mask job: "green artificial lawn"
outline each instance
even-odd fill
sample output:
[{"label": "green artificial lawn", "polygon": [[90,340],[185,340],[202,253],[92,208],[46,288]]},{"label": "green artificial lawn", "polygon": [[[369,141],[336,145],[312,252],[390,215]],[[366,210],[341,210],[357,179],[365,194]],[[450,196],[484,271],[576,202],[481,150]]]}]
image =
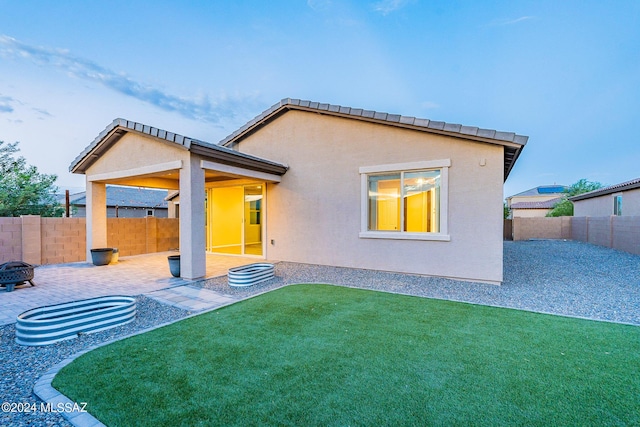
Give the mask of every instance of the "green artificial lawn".
[{"label": "green artificial lawn", "polygon": [[91,351],[64,368],[53,381],[54,387],[77,402],[88,402],[87,409],[108,426],[312,425],[361,426],[386,425],[540,425],[640,425],[640,327],[606,323],[326,285],[293,285]]}]

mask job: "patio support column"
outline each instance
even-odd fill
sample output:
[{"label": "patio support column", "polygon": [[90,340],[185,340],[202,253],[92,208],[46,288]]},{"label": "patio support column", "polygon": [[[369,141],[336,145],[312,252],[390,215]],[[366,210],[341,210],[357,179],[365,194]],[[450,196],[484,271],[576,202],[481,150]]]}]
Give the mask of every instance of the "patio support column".
[{"label": "patio support column", "polygon": [[87,181],[86,188],[86,250],[87,262],[92,262],[90,249],[95,248],[102,248],[107,247],[107,224],[106,201],[106,185],[102,183]]},{"label": "patio support column", "polygon": [[205,210],[205,175],[200,160],[191,155],[189,161],[185,161],[180,171],[180,231],[181,277],[188,279],[202,278],[206,275]]}]

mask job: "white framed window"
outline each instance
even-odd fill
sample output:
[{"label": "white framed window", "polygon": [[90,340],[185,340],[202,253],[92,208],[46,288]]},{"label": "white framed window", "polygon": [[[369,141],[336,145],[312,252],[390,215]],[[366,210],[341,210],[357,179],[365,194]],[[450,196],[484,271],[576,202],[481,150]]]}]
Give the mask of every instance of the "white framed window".
[{"label": "white framed window", "polygon": [[450,159],[359,167],[361,178],[361,223],[360,238],[370,238],[449,241],[448,228],[448,170],[451,163]]},{"label": "white framed window", "polygon": [[613,199],[614,201],[614,215],[617,216],[622,216],[622,195],[620,194],[618,195],[614,195]]}]

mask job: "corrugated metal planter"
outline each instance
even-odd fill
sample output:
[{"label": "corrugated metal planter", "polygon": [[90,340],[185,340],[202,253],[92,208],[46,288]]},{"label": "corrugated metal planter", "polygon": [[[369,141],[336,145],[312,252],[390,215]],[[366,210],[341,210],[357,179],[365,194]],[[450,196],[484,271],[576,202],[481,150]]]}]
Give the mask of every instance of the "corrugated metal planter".
[{"label": "corrugated metal planter", "polygon": [[270,279],[274,277],[274,264],[266,263],[256,263],[232,268],[228,272],[228,282],[231,287],[244,287],[253,285]]},{"label": "corrugated metal planter", "polygon": [[16,342],[21,345],[34,346],[45,345],[68,339],[74,338],[81,333],[96,332],[128,323],[134,320],[136,312],[136,301],[134,297],[124,296],[107,296],[42,307],[29,310],[19,315],[16,322]]}]

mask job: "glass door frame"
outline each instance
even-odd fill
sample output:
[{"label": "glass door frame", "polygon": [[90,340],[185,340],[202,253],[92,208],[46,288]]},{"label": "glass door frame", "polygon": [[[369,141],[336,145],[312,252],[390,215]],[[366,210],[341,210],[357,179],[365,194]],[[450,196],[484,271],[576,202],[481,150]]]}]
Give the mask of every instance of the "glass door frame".
[{"label": "glass door frame", "polygon": [[[206,187],[205,226],[206,240],[206,252],[212,254],[234,256],[252,257],[260,259],[266,259],[266,243],[266,210],[267,202],[266,187],[266,182],[242,180],[242,182],[237,182],[222,184],[217,183]],[[213,222],[211,205],[212,201],[212,189],[224,187],[237,187],[242,188],[242,198],[240,202],[242,205],[242,214],[240,244],[240,253],[234,253],[216,252],[212,246],[212,242]],[[245,212],[246,187],[255,187],[260,185],[262,201],[260,208],[260,222],[261,228],[260,232],[261,246],[261,255],[250,254],[246,253],[245,231],[247,218]]]}]

